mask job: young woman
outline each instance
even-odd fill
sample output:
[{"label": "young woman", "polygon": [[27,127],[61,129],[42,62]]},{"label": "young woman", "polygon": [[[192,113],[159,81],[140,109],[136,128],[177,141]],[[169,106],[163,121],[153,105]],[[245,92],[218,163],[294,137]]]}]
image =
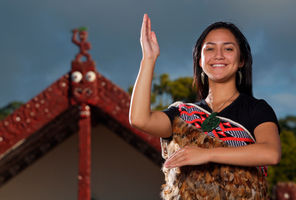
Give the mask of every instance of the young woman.
[{"label": "young woman", "polygon": [[[274,165],[280,162],[281,154],[281,148],[280,144],[278,123],[274,112],[270,106],[263,100],[255,99],[252,94],[252,58],[249,44],[237,27],[230,23],[218,22],[208,26],[197,41],[193,54],[194,66],[194,79],[198,89],[199,101],[194,104],[207,114],[208,118],[216,118],[214,115],[228,119],[243,128],[246,132],[250,133],[256,142],[243,146],[239,144],[232,147],[223,147],[208,149],[189,146],[181,149],[165,161],[165,167],[170,168],[179,167],[187,165],[200,165],[210,162],[243,166],[259,166]],[[160,52],[155,32],[151,31],[151,21],[146,13],[143,19],[140,39],[143,57],[141,63],[139,73],[134,88],[131,101],[130,112],[130,122],[133,127],[152,135],[164,138],[169,138],[172,134],[172,119],[176,116],[181,116],[184,111],[188,112],[185,107],[172,106],[164,111],[150,111],[150,95],[152,78],[156,60]],[[193,125],[200,126],[213,135],[218,134],[219,123],[214,127],[203,127],[204,119]]]}]

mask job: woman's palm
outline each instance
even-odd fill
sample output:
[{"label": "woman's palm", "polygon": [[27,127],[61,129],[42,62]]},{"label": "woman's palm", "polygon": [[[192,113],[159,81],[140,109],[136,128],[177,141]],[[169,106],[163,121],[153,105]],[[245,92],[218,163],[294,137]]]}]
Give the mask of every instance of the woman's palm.
[{"label": "woman's palm", "polygon": [[144,14],[142,26],[141,31],[141,36],[140,40],[142,48],[143,57],[146,58],[150,59],[154,59],[156,60],[159,55],[160,52],[158,43],[156,35],[154,31],[151,31],[151,21],[147,14]]}]

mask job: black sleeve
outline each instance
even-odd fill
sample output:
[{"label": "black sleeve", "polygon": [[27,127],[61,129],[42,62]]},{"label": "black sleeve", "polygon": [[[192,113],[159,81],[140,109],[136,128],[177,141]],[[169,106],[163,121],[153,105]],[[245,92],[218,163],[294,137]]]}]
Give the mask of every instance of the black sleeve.
[{"label": "black sleeve", "polygon": [[171,124],[172,124],[175,117],[178,116],[179,116],[179,111],[178,107],[172,106],[162,111],[163,112],[168,116],[171,122]]},{"label": "black sleeve", "polygon": [[[179,111],[178,107],[174,106],[171,106],[166,109],[161,112],[163,112],[168,116],[171,122],[172,125],[173,123],[173,121],[176,116],[179,116]],[[172,136],[171,136],[167,138],[162,138],[168,140],[170,140],[168,141],[172,140]]]},{"label": "black sleeve", "polygon": [[255,128],[259,125],[265,122],[273,122],[277,125],[279,133],[280,133],[280,129],[278,121],[275,113],[271,106],[264,100],[260,100],[256,103],[255,107],[252,120],[252,132],[254,132]]}]

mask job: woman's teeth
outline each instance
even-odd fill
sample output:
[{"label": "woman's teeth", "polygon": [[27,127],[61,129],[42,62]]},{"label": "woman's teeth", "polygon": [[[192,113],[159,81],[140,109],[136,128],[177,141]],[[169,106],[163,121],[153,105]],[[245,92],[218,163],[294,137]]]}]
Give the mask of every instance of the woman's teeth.
[{"label": "woman's teeth", "polygon": [[225,67],[227,65],[225,64],[213,64],[212,67]]}]

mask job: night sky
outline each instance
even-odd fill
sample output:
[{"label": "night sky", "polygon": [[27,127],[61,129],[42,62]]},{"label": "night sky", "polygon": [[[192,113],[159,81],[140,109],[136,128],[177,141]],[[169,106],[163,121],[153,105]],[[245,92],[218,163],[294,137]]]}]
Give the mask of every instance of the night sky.
[{"label": "night sky", "polygon": [[91,54],[97,65],[97,70],[102,74],[125,90],[134,83],[137,75],[141,58],[140,35],[141,24],[144,13],[148,13],[152,21],[152,28],[156,33],[160,47],[160,56],[156,64],[156,74],[169,73],[172,79],[182,76],[192,76],[192,51],[199,34],[210,24],[217,21],[230,21],[237,25],[245,35],[251,46],[253,57],[253,88],[255,97],[265,99],[274,109],[279,118],[289,115],[296,115],[296,38],[296,1],[290,0],[248,0],[145,0],[88,0],[82,1],[74,0],[70,1],[52,0],[1,0],[0,7],[1,34],[0,41],[1,70],[0,75],[0,107],[4,106],[10,102],[16,100],[26,102],[39,93],[64,74],[71,69],[70,63],[79,49],[71,41],[71,29],[85,25],[89,30],[89,40],[92,45]]}]

